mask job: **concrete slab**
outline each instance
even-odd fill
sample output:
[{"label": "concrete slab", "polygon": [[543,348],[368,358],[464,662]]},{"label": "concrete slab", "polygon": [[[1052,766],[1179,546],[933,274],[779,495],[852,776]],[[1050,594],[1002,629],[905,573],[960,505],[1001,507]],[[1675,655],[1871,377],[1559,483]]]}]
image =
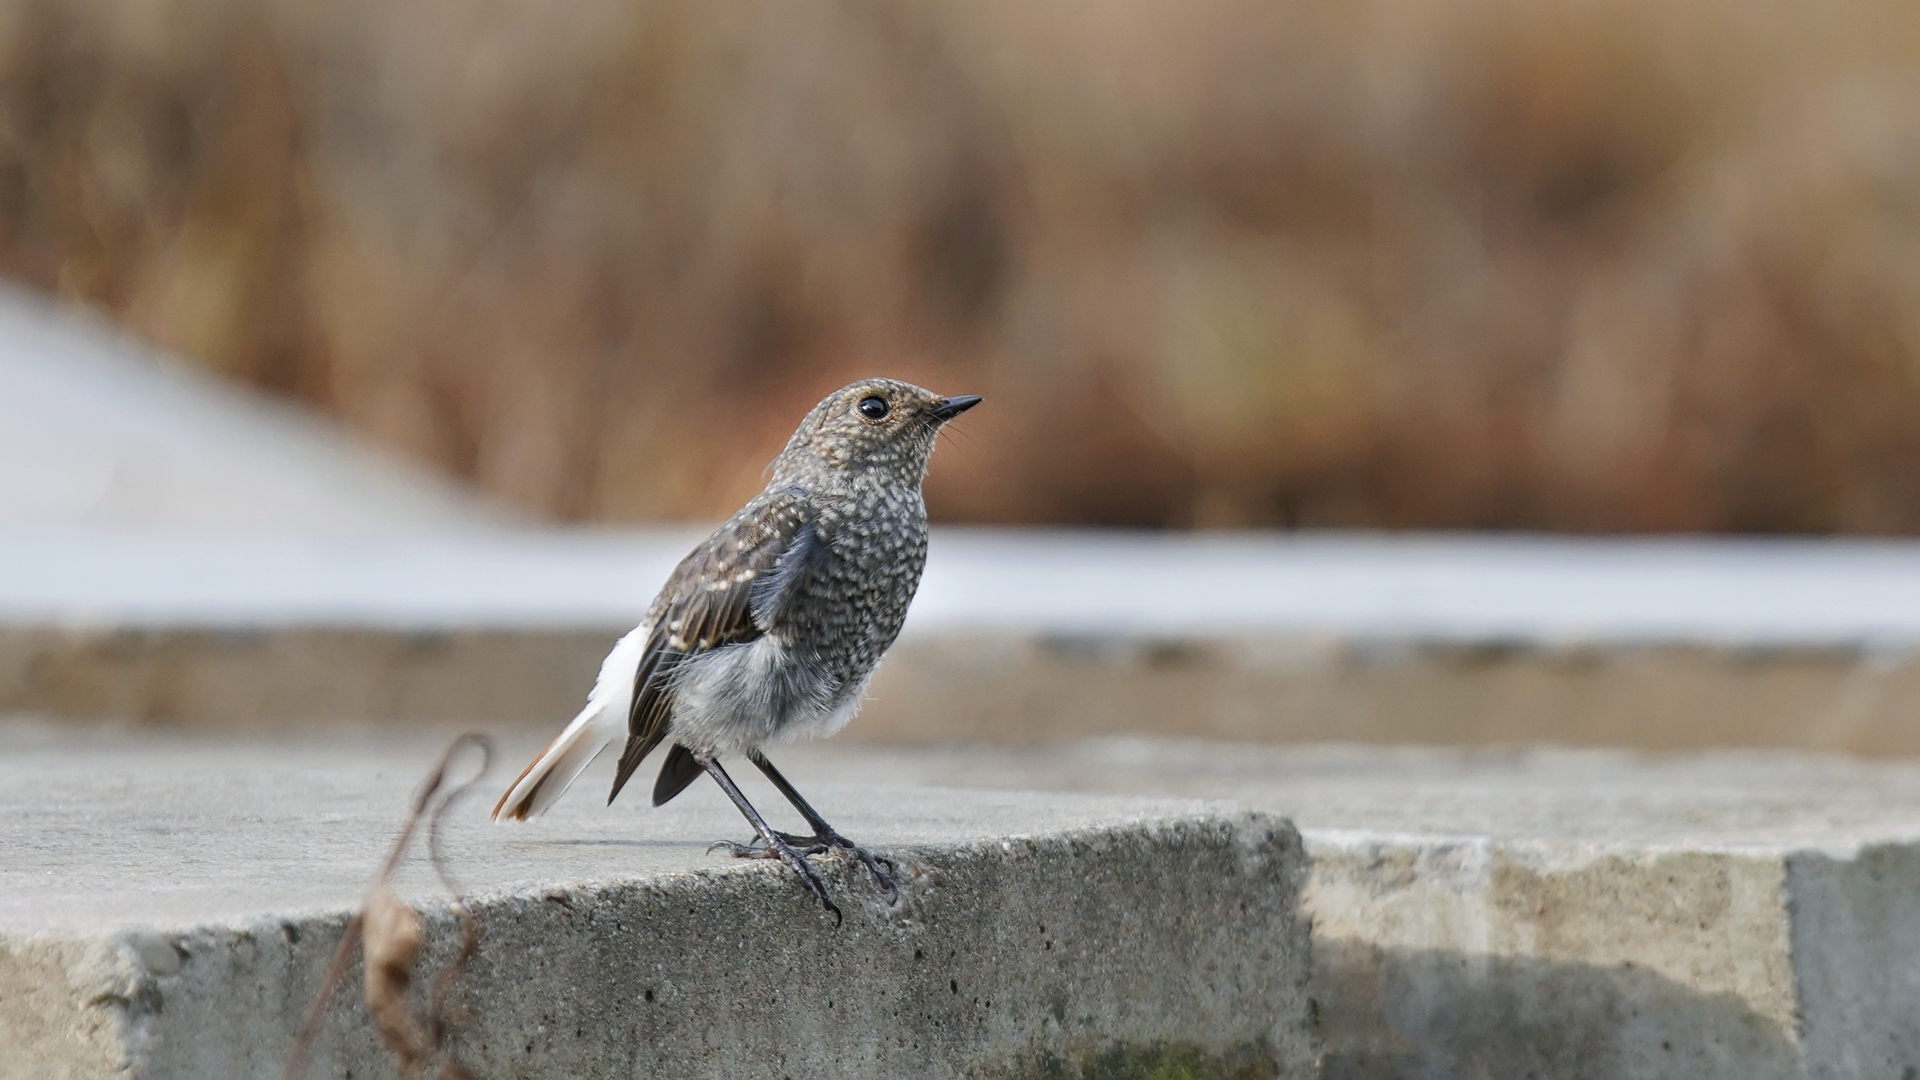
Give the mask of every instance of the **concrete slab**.
[{"label": "concrete slab", "polygon": [[935,753],[847,746],[794,748],[782,762],[794,776],[817,767],[952,784],[1222,798],[1299,822],[1314,864],[1305,900],[1314,925],[1314,991],[1325,1036],[1327,1077],[1910,1077],[1920,1071],[1920,765],[1759,753],[1650,757],[1625,753],[1231,746],[1142,739],[1103,739],[1026,753],[972,746]]},{"label": "concrete slab", "polygon": [[[1551,742],[1670,749],[1769,745],[1896,756],[1920,754],[1920,547],[1879,542],[1595,541],[1530,538],[1194,537],[936,530],[926,582],[903,637],[876,679],[873,701],[846,736],[880,741],[1043,740],[1120,732],[1271,741]],[[630,625],[695,537],[691,531],[614,534],[497,531],[350,541],[311,537],[0,531],[0,711],[262,728],[324,720],[553,724],[574,712],[610,643]]]},{"label": "concrete slab", "polygon": [[[778,866],[707,854],[707,842],[745,834],[732,807],[702,785],[658,812],[637,796],[605,809],[598,777],[539,822],[514,828],[485,824],[480,799],[450,820],[445,851],[485,923],[480,955],[458,988],[460,1057],[481,1076],[884,1077],[1166,1076],[1310,1076],[1316,1055],[1307,999],[1307,929],[1295,903],[1305,867],[1297,835],[1282,821],[1191,802],[942,790],[846,772],[815,778],[808,792],[842,829],[894,857],[905,868],[900,905],[889,909],[860,875],[836,864],[827,876],[848,916],[837,929]],[[0,983],[1,1077],[273,1078],[337,940],[434,751],[419,741],[286,742],[112,737],[75,741],[69,732],[13,726],[0,744]],[[307,1076],[396,1076],[370,1028],[355,972],[334,1007]],[[399,880],[429,919],[430,958],[445,955],[453,936],[448,908],[416,863]],[[770,812],[778,796],[752,785]]]},{"label": "concrete slab", "polygon": [[[1552,647],[1666,645],[1740,649],[1920,647],[1920,541],[1711,538],[1576,538],[1543,536],[1302,533],[1185,534],[1103,531],[936,528],[924,580],[907,625],[907,634],[1022,636],[1098,642],[1260,637]],[[706,530],[695,527],[621,532],[498,528],[356,538],[200,529],[128,531],[0,527],[0,550],[9,565],[34,569],[0,576],[0,622],[243,627],[342,625],[388,628],[631,626],[673,566]]]}]

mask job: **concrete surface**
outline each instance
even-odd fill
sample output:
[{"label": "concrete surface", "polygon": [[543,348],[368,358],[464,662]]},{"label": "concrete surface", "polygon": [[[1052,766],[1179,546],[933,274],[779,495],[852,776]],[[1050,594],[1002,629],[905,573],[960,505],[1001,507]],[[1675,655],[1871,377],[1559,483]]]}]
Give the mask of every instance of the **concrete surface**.
[{"label": "concrete surface", "polygon": [[[1565,541],[1534,538],[1162,537],[937,530],[923,593],[849,738],[910,743],[968,738],[1016,741],[1131,732],[1291,743],[1334,740],[1614,745],[1661,749],[1772,746],[1900,756],[1920,753],[1920,550],[1904,544],[1724,541]],[[312,720],[480,722],[544,727],[574,712],[607,647],[627,627],[695,537],[688,531],[637,534],[439,533],[372,541],[0,530],[0,712],[260,728]]]},{"label": "concrete surface", "polygon": [[[484,804],[519,763],[515,752],[483,796],[457,811],[447,830],[447,860],[472,893],[485,928],[478,959],[457,990],[458,1054],[480,1077],[777,1077],[1310,1076],[1315,1054],[1307,997],[1307,928],[1295,904],[1305,868],[1297,835],[1286,822],[1191,802],[942,790],[849,773],[814,777],[807,792],[838,825],[901,863],[901,904],[889,909],[861,873],[830,863],[826,875],[848,918],[837,929],[780,866],[707,854],[709,840],[745,837],[745,824],[708,784],[655,812],[638,796],[606,809],[599,776],[535,824],[501,828],[483,822]],[[69,731],[11,726],[0,748],[0,1027],[6,1034],[0,1077],[273,1078],[351,910],[378,864],[434,748],[417,740],[292,742],[112,737],[75,741]],[[395,1076],[369,1025],[356,969],[335,1004],[306,1076]],[[431,963],[447,955],[453,935],[446,901],[416,862],[399,885],[428,915]],[[748,784],[770,814],[779,801],[764,784]]]},{"label": "concrete surface", "polygon": [[[1666,645],[1743,649],[1920,647],[1920,542],[1875,540],[1655,539],[1480,535],[1277,533],[1200,534],[936,528],[926,574],[907,626],[907,633],[1152,641],[1258,637],[1550,647]],[[696,526],[635,532],[498,529],[352,538],[273,532],[0,528],[0,554],[11,569],[0,581],[0,622],[255,627],[341,625],[389,628],[631,626],[679,558],[706,532]]]},{"label": "concrete surface", "polygon": [[[528,1041],[581,1075],[632,1074],[637,1062],[695,1047],[719,1058],[795,1030],[832,1033],[847,1060],[884,1074],[906,1051],[854,1033],[912,1023],[913,1039],[955,1055],[1009,1053],[1016,1073],[1036,1061],[1021,1038],[1073,1040],[1040,992],[1142,994],[1152,1007],[1100,1006],[1074,1053],[1112,1053],[1112,1027],[1189,1052],[1192,1031],[1226,1031],[1201,1049],[1218,1065],[1303,1008],[1299,953],[1258,943],[1298,939],[1284,852],[1252,867],[1238,855],[1281,815],[1299,820],[1311,866],[1300,899],[1313,932],[1311,981],[1329,1077],[1890,1078],[1920,1072],[1920,764],[1756,752],[1664,757],[1612,752],[1273,747],[1109,737],[1047,747],[892,748],[836,742],[790,747],[775,758],[848,831],[920,866],[899,912],[878,907],[856,874],[832,873],[849,922],[834,933],[778,871],[704,855],[706,840],[745,835],[731,810],[704,784],[664,810],[598,806],[610,763],[598,762],[551,818],[506,834],[465,819],[451,833],[453,862],[485,898],[491,956],[474,972],[472,1003],[489,1033],[473,1047],[485,1075],[520,1075]],[[220,1074],[238,1042],[253,1047],[236,1075],[267,1075],[431,744],[420,739],[234,740],[16,723],[0,727],[0,939],[0,1017],[19,1025],[20,1009],[157,1063],[151,1075]],[[373,1063],[358,1004],[338,1006],[325,1052],[339,1069]],[[780,1005],[729,1005],[741,984],[700,973],[719,954],[749,965]],[[605,1005],[606,971],[656,994],[653,1013]],[[886,1001],[847,1018],[844,988],[873,972],[888,986]],[[417,865],[402,890],[445,915]],[[640,926],[652,960],[616,959]],[[515,985],[498,958],[539,971],[527,991]],[[520,738],[502,757],[516,765],[538,742]],[[233,1005],[231,979],[266,1007]],[[689,1005],[666,1015],[668,981]],[[746,777],[757,800],[778,805],[763,784]],[[1133,1057],[1139,1076],[1169,1060]],[[182,1045],[212,1056],[181,1065]],[[1024,1009],[1039,1031],[1006,1019]]]},{"label": "concrete surface", "polygon": [[792,776],[862,771],[904,782],[1222,798],[1299,823],[1313,864],[1305,902],[1314,924],[1314,986],[1330,1078],[1407,1077],[1702,1078],[1863,1077],[1903,1080],[1920,1072],[1920,764],[1871,764],[1835,757],[1749,753],[1654,757],[1612,752],[1256,747],[1141,739],[1105,739],[1024,752],[978,747],[929,752],[846,746],[794,747],[783,760]]},{"label": "concrete surface", "polygon": [[[1619,746],[1672,750],[1747,746],[1839,751],[1887,757],[1920,755],[1920,653],[1852,648],[1548,647],[1257,638],[1189,640],[921,633],[904,636],[879,670],[867,705],[842,740],[924,744],[971,739],[1013,744],[1122,733],[1286,743],[1342,741]],[[0,626],[0,712],[230,730],[272,731],[321,724],[463,722],[543,731],[575,713],[619,629],[455,628],[415,630],[323,625],[282,627]]]}]

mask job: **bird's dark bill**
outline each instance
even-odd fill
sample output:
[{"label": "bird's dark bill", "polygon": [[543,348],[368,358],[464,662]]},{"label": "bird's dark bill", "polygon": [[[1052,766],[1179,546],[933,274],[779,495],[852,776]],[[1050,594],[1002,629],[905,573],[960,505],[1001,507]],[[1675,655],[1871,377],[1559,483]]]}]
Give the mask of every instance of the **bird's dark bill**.
[{"label": "bird's dark bill", "polygon": [[936,419],[943,422],[951,419],[982,401],[982,397],[977,395],[963,395],[944,399],[929,410],[930,414]]}]

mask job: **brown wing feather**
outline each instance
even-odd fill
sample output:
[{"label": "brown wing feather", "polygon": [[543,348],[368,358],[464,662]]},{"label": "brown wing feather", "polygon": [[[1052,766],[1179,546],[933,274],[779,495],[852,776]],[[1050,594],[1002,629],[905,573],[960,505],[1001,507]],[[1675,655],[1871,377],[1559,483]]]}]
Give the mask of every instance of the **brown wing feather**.
[{"label": "brown wing feather", "polygon": [[780,559],[802,534],[806,521],[805,497],[795,490],[760,497],[744,508],[684,559],[669,579],[650,614],[653,626],[636,672],[636,687],[629,716],[629,734],[609,797],[610,803],[649,753],[668,736],[673,704],[673,672],[682,661],[714,648],[749,642],[763,635],[764,629],[754,618],[755,587],[780,566]]}]

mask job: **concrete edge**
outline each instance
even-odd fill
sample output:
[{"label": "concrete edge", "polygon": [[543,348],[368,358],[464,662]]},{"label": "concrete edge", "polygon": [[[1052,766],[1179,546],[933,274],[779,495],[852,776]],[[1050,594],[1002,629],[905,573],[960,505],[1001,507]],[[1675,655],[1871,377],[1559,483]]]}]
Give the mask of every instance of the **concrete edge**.
[{"label": "concrete edge", "polygon": [[[1174,639],[1126,635],[962,634],[906,633],[876,674],[869,705],[844,738],[915,743],[970,738],[1016,745],[1102,734],[1141,733],[1238,741],[1608,745],[1667,751],[1747,745],[1898,757],[1920,755],[1920,650],[1892,651],[1864,646],[1576,645],[1369,640],[1275,635]],[[439,630],[366,627],[101,627],[0,625],[0,712],[264,732],[306,722],[553,725],[577,710],[619,628],[476,628]]]},{"label": "concrete edge", "polygon": [[[520,1074],[544,1055],[550,1075],[600,1075],[615,1060],[685,1061],[689,1024],[703,1046],[719,1035],[700,1020],[742,989],[699,974],[728,941],[776,934],[782,946],[753,964],[785,975],[764,984],[783,1005],[780,1031],[825,994],[868,992],[879,1008],[908,999],[925,1017],[899,1017],[865,1033],[854,1016],[818,1018],[861,1034],[850,1056],[892,1076],[902,1051],[887,1032],[912,1031],[953,1053],[973,1054],[966,1068],[926,1074],[1002,1078],[1157,1075],[1315,1077],[1319,1052],[1308,995],[1311,944],[1297,901],[1308,871],[1301,838],[1289,822],[1268,815],[1211,808],[1190,817],[1149,817],[1102,826],[949,845],[914,845],[888,850],[905,871],[900,906],[888,909],[844,862],[821,865],[847,916],[837,930],[775,864],[726,865],[624,880],[476,890],[471,899],[487,930],[458,1002],[469,1016],[485,1016],[486,1037],[462,1051],[487,1074]],[[271,1076],[350,916],[344,907],[172,928],[128,927],[99,935],[49,934],[0,941],[1,1016],[40,1050],[36,1076]],[[388,1076],[392,1068],[373,1042],[356,966],[333,1003],[310,1073]],[[644,985],[646,1006],[615,1046],[594,1045],[590,1033],[633,1010],[581,988]],[[449,902],[435,898],[418,904],[430,940],[424,967],[445,963],[457,934]],[[679,955],[694,970],[677,980],[650,973],[614,941],[644,941],[646,956]],[[1054,993],[1053,1006],[1019,1005],[1059,971],[1087,1004]],[[1044,960],[1008,954],[1028,921],[1046,935]],[[957,974],[929,989],[914,972],[944,950]],[[560,1037],[569,1016],[596,1018],[577,1041]],[[838,969],[841,979],[805,979],[810,962]],[[1024,1015],[1011,1022],[992,1013],[994,996]],[[1254,933],[1223,951],[1219,934]],[[686,1007],[673,1022],[656,1022],[677,1001]],[[961,982],[981,984],[985,998],[962,995]],[[721,1075],[751,1075],[736,1057]],[[723,1039],[755,1040],[735,1023]]]}]

